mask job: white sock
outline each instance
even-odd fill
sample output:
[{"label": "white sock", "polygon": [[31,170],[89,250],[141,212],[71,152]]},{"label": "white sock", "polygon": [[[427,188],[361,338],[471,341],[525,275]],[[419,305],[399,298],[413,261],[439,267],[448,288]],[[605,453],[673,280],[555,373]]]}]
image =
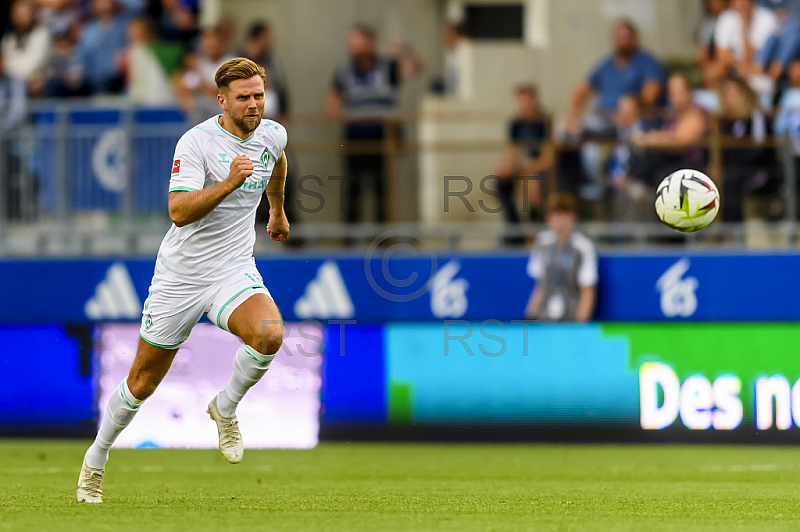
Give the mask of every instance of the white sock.
[{"label": "white sock", "polygon": [[143,401],[135,398],[128,388],[126,376],[117,388],[115,392],[110,395],[98,433],[94,441],[86,453],[85,458],[86,464],[91,468],[103,469],[108,459],[109,450],[122,430],[131,422]]},{"label": "white sock", "polygon": [[225,389],[217,395],[216,402],[219,413],[226,418],[231,418],[235,414],[236,408],[248,390],[260,380],[268,370],[269,366],[276,354],[264,355],[252,348],[243,344],[237,351],[234,357],[232,374]]}]

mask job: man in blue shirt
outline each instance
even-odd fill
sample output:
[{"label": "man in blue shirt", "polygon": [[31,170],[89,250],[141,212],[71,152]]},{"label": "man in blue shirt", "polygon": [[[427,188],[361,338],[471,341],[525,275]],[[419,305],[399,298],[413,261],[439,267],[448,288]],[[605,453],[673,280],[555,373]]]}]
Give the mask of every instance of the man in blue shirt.
[{"label": "man in blue shirt", "polygon": [[94,0],[92,5],[95,18],[86,24],[79,42],[77,52],[82,68],[84,76],[89,83],[93,92],[98,93],[108,92],[117,93],[123,89],[122,59],[126,44],[126,27],[127,17],[118,12],[118,3],[114,0]]},{"label": "man in blue shirt", "polygon": [[567,128],[570,132],[577,132],[580,127],[580,118],[589,97],[596,93],[597,99],[596,111],[600,116],[605,115],[608,119],[616,109],[618,101],[623,95],[638,94],[645,112],[662,103],[663,89],[665,74],[663,67],[652,55],[640,49],[637,28],[631,20],[623,19],[615,23],[612,34],[613,54],[599,63],[584,81],[579,84],[574,93]]}]

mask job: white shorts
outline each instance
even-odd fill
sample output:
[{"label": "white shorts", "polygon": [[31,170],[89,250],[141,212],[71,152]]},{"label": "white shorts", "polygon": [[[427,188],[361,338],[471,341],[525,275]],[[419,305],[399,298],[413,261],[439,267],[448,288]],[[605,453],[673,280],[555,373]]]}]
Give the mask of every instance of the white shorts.
[{"label": "white shorts", "polygon": [[170,349],[178,348],[188,338],[193,328],[205,313],[211,322],[229,332],[228,320],[233,311],[251,296],[261,293],[272,296],[264,285],[261,275],[253,264],[236,271],[223,281],[210,285],[193,285],[183,282],[173,275],[155,270],[148,296],[144,304],[140,335],[145,341],[155,346]]}]

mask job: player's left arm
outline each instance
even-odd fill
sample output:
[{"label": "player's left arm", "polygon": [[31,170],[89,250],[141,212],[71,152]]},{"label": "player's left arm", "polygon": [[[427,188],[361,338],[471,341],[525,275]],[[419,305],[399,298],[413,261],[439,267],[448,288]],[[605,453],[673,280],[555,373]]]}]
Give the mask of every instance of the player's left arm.
[{"label": "player's left arm", "polygon": [[268,233],[273,240],[278,241],[286,241],[288,237],[290,226],[284,210],[284,193],[288,167],[285,154],[284,152],[275,164],[273,168],[272,174],[267,184],[265,193],[269,202],[269,220],[267,226]]},{"label": "player's left arm", "polygon": [[576,311],[575,318],[576,322],[584,323],[591,320],[595,309],[598,279],[598,266],[596,253],[594,245],[585,238],[576,242],[582,257],[581,264],[578,271],[577,283],[580,288],[578,305]]},{"label": "player's left arm", "polygon": [[580,290],[579,300],[575,318],[577,322],[588,322],[592,317],[595,305],[596,295],[596,285],[581,287]]}]

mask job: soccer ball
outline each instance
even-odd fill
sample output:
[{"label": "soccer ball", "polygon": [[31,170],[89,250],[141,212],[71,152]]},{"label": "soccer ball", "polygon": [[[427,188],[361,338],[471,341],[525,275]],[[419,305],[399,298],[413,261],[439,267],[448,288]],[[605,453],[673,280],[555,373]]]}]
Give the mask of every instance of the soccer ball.
[{"label": "soccer ball", "polygon": [[675,231],[684,232],[696,232],[708,226],[714,219],[718,213],[720,200],[717,187],[709,177],[701,172],[694,170],[685,169],[676,171],[665,178],[658,187],[656,196],[655,207],[658,216],[663,223]]}]

